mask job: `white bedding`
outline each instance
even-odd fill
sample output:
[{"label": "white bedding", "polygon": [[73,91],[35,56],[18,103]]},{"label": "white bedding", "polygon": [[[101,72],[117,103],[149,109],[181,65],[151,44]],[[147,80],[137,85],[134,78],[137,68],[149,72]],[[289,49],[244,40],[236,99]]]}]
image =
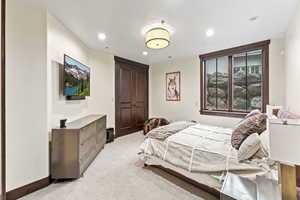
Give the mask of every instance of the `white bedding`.
[{"label": "white bedding", "polygon": [[[141,146],[140,154],[142,160],[149,164],[155,159],[152,158],[155,158],[176,167],[183,169],[188,172],[200,174],[207,174],[221,182],[226,172],[229,171],[239,174],[242,176],[255,180],[256,175],[262,175],[270,177],[268,178],[273,178],[277,177],[275,166],[269,164],[268,158],[262,159],[254,159],[239,163],[237,157],[237,151],[231,147],[231,136],[232,130],[224,128],[198,124],[196,124],[177,133],[169,137],[163,141],[151,138],[146,139]],[[221,185],[217,185],[211,181],[205,182],[205,179],[202,183],[220,190]]]}]

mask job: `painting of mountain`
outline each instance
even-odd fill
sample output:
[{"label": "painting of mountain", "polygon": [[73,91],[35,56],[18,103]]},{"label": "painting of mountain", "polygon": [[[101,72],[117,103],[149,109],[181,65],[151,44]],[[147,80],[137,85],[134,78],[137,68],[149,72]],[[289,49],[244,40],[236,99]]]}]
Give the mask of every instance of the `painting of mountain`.
[{"label": "painting of mountain", "polygon": [[84,65],[70,57],[66,55],[65,54],[64,61],[64,72],[63,76],[64,78],[64,95],[67,96],[90,96],[90,68]]}]

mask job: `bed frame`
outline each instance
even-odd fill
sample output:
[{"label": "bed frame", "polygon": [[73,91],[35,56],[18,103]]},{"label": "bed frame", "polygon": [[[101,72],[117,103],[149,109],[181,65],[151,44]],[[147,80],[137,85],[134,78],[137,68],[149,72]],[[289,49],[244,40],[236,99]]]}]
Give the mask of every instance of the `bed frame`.
[{"label": "bed frame", "polygon": [[169,174],[174,176],[196,187],[209,193],[214,196],[218,198],[220,198],[220,191],[214,188],[208,186],[204,184],[198,182],[179,173],[174,170],[164,167],[160,165],[149,165],[145,163],[144,162],[144,167],[147,168],[150,166],[153,167],[157,168],[164,171]]}]

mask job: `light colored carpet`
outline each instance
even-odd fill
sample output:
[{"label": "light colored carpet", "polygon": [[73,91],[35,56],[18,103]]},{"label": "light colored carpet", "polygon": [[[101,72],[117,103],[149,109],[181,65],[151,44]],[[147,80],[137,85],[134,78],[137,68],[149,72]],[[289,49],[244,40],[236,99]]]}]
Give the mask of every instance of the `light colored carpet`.
[{"label": "light colored carpet", "polygon": [[22,198],[24,200],[216,200],[216,198],[168,174],[157,169],[151,169],[152,167],[143,168],[137,154],[139,146],[142,142],[144,137],[140,132],[116,139],[113,143],[107,144],[87,170],[82,178],[73,181],[54,183],[47,187],[41,190]]}]

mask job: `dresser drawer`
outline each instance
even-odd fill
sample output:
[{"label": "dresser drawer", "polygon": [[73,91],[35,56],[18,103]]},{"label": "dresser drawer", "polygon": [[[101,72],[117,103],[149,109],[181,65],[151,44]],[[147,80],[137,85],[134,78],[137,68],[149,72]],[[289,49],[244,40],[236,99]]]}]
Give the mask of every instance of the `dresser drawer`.
[{"label": "dresser drawer", "polygon": [[93,146],[90,151],[86,152],[85,156],[84,154],[83,156],[80,160],[79,158],[80,170],[80,175],[83,172],[94,159],[97,153],[97,151],[96,146]]},{"label": "dresser drawer", "polygon": [[100,145],[103,146],[104,146],[104,145],[106,142],[107,140],[106,135],[105,133],[104,138],[103,136],[100,140]]},{"label": "dresser drawer", "polygon": [[87,154],[88,152],[93,151],[93,147],[94,149],[96,145],[97,140],[96,142],[96,137],[94,136],[95,137],[91,137],[81,144],[80,143],[79,150],[79,158],[81,158]]},{"label": "dresser drawer", "polygon": [[90,139],[90,138],[95,136],[96,132],[96,123],[92,123],[85,127],[80,130],[80,144],[82,144],[86,142],[86,140]]},{"label": "dresser drawer", "polygon": [[101,131],[97,132],[96,138],[97,140],[97,144],[101,142],[103,139],[104,137],[106,140],[106,129],[102,129]]},{"label": "dresser drawer", "polygon": [[106,131],[106,118],[103,118],[96,121],[96,130],[98,134],[101,130],[105,129]]}]

